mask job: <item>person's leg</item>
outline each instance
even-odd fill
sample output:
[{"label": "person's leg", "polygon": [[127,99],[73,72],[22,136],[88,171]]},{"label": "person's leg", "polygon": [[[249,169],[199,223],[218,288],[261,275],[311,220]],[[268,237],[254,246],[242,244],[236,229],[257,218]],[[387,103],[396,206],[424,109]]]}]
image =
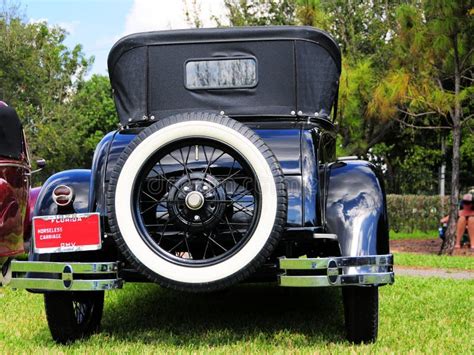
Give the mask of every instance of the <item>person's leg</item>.
[{"label": "person's leg", "polygon": [[456,240],[455,244],[455,248],[460,248],[461,246],[461,240],[465,231],[466,227],[466,221],[467,223],[466,217],[460,217],[458,218],[457,227]]},{"label": "person's leg", "polygon": [[470,246],[471,250],[474,250],[474,216],[470,216],[467,223],[468,225],[468,233],[470,241]]}]

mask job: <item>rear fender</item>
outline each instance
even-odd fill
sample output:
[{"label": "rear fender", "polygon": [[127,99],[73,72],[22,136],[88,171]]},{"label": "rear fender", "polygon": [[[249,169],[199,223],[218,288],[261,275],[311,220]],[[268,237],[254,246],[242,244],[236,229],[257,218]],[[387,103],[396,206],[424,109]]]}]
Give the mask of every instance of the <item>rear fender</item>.
[{"label": "rear fender", "polygon": [[[81,169],[76,169],[60,172],[51,176],[42,187],[36,202],[34,212],[34,216],[39,216],[63,214],[74,213],[85,213],[89,211],[89,192],[91,176],[91,170]],[[74,192],[74,201],[72,206],[66,210],[62,211],[58,211],[58,207],[52,197],[53,190],[60,185],[65,185],[72,188]]]},{"label": "rear fender", "polygon": [[329,166],[329,177],[326,204],[326,225],[329,232],[337,235],[342,256],[352,256],[389,254],[388,229],[385,192],[382,178],[377,168],[371,163],[364,161],[340,161]]},{"label": "rear fender", "polygon": [[[51,176],[42,187],[36,202],[34,210],[33,217],[38,216],[78,213],[87,213],[89,210],[89,192],[91,177],[91,170],[81,169],[68,170],[57,173]],[[60,210],[53,200],[52,195],[54,189],[60,185],[66,185],[72,188],[74,192],[74,201],[71,207]],[[30,248],[29,261],[51,261],[55,259],[52,254],[35,254],[32,247]],[[55,255],[59,258],[63,255],[74,253],[64,253]]]}]

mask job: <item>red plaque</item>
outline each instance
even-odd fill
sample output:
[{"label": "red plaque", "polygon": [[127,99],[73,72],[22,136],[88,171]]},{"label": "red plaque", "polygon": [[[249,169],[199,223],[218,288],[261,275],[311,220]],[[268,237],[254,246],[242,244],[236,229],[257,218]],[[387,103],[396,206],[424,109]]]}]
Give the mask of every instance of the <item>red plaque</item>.
[{"label": "red plaque", "polygon": [[70,252],[92,250],[97,250],[101,248],[100,218],[99,213],[89,213],[85,214],[58,215],[52,216],[42,216],[33,218],[34,253],[53,253]]}]

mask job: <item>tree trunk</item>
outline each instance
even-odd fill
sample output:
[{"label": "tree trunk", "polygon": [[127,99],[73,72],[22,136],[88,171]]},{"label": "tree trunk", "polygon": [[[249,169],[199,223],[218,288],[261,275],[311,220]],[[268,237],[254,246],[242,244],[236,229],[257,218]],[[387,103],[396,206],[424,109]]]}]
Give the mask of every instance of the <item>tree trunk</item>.
[{"label": "tree trunk", "polygon": [[452,254],[454,249],[456,237],[456,228],[458,216],[459,190],[459,175],[460,153],[461,127],[459,124],[454,126],[452,131],[453,137],[453,150],[452,169],[451,188],[449,220],[447,230],[445,234],[445,238],[442,244],[439,254]]},{"label": "tree trunk", "polygon": [[456,230],[458,215],[459,191],[460,157],[461,127],[462,114],[460,98],[461,81],[460,65],[457,38],[457,34],[455,34],[452,39],[453,40],[454,58],[454,70],[455,96],[454,111],[452,115],[453,125],[452,133],[453,137],[453,148],[452,171],[451,185],[450,208],[448,227],[439,254],[447,254],[451,255],[453,253],[456,239]]},{"label": "tree trunk", "polygon": [[[441,136],[441,143],[442,161],[440,169],[439,184],[439,195],[442,197],[446,196],[445,195],[445,190],[446,170],[446,158],[445,160],[446,154],[446,147],[445,140],[444,136]],[[442,202],[442,206],[444,210],[444,202]],[[444,201],[444,199],[441,200]]]}]

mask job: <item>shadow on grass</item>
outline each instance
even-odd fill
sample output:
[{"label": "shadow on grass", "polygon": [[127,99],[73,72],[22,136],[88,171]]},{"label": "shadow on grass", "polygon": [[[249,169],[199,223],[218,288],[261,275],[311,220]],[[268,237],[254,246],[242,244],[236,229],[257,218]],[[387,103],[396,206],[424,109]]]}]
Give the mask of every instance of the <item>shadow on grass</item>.
[{"label": "shadow on grass", "polygon": [[102,331],[117,340],[145,343],[158,343],[179,346],[216,346],[241,342],[253,342],[269,344],[279,344],[280,339],[284,342],[290,341],[294,345],[310,345],[323,342],[339,342],[344,340],[343,325],[343,309],[339,289],[302,289],[280,288],[276,286],[263,284],[238,286],[224,292],[205,294],[195,294],[181,293],[146,284],[128,284],[124,291],[111,293],[107,298]]}]

